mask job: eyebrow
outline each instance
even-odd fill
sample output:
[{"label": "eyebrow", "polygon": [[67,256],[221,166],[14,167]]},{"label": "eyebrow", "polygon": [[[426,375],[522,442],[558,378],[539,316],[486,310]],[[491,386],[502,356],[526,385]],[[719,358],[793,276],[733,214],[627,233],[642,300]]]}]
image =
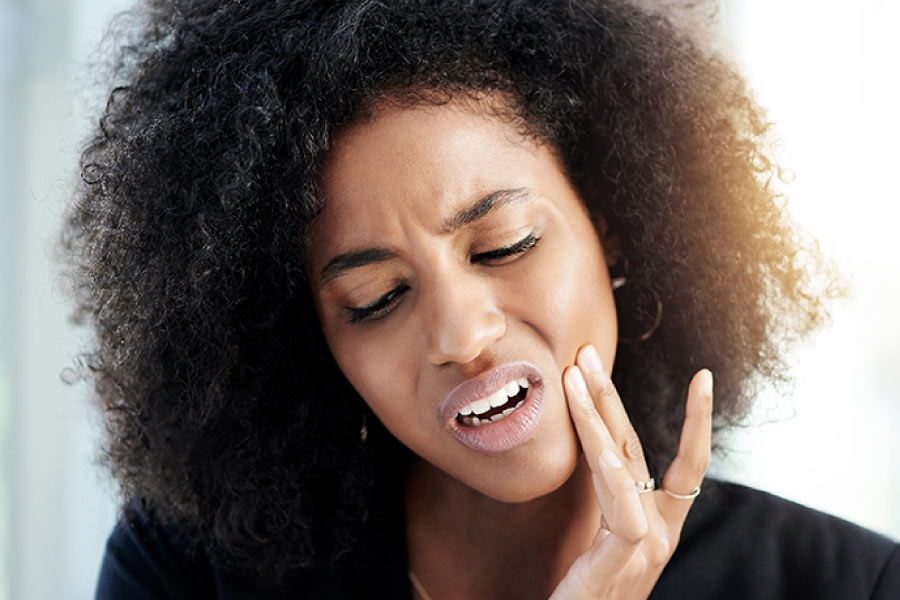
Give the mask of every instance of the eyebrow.
[{"label": "eyebrow", "polygon": [[[446,220],[441,229],[442,234],[451,233],[484,217],[494,209],[504,205],[516,202],[533,200],[535,198],[527,188],[514,188],[494,191],[471,205],[464,208]],[[323,268],[320,274],[320,286],[350,270],[385,261],[396,257],[396,253],[385,248],[377,248],[373,247],[340,254],[331,259]]]}]

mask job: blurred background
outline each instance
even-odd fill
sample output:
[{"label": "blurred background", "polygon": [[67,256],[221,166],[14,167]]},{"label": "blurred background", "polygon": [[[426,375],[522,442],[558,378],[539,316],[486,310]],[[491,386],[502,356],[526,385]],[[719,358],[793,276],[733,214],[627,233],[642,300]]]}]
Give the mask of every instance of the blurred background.
[{"label": "blurred background", "polygon": [[[803,231],[820,239],[823,250],[837,262],[851,286],[851,297],[835,307],[833,325],[794,354],[795,387],[788,398],[764,397],[750,427],[734,433],[729,454],[715,460],[714,475],[759,487],[900,538],[900,333],[900,110],[900,38],[894,29],[900,21],[900,3],[893,0],[721,0],[717,17],[722,31],[720,47],[743,71],[780,131],[782,161],[792,172],[789,207]],[[62,599],[91,597],[105,540],[115,520],[114,487],[92,463],[100,422],[91,410],[86,386],[66,386],[59,375],[85,347],[84,334],[67,322],[69,308],[60,290],[53,250],[63,205],[74,184],[80,140],[94,121],[104,98],[88,68],[110,16],[130,5],[128,0],[0,0],[0,457],[0,598]]]}]

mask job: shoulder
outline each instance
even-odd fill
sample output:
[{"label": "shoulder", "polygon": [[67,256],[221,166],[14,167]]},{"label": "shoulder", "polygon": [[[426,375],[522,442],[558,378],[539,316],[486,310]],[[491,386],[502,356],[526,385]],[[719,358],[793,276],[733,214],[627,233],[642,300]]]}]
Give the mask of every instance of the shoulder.
[{"label": "shoulder", "polygon": [[[221,568],[210,554],[192,542],[174,525],[162,522],[142,507],[140,501],[132,500],[124,508],[120,519],[108,539],[96,590],[96,600],[130,599],[207,598],[223,599],[257,597],[250,586],[237,575]],[[270,589],[265,597],[279,598],[278,590]]]},{"label": "shoulder", "polygon": [[156,598],[201,597],[207,596],[212,582],[212,571],[210,566],[173,527],[165,527],[148,514],[137,500],[132,500],[123,509],[119,521],[108,539],[98,581],[96,596],[98,600],[109,600],[117,598]]},{"label": "shoulder", "polygon": [[844,598],[851,599],[900,597],[900,551],[897,543],[883,536],[843,520],[767,493],[735,484],[708,479],[686,522],[679,547],[658,583],[659,597],[672,598],[686,597],[697,598]]},{"label": "shoulder", "polygon": [[275,585],[245,576],[223,567],[210,553],[190,542],[176,526],[162,522],[142,507],[140,501],[132,500],[124,508],[120,519],[108,539],[96,590],[96,600],[110,600],[126,598],[133,600],[177,598],[211,598],[220,599],[259,598],[274,599],[303,597],[335,599],[372,597],[376,590],[393,590],[393,597],[402,598],[408,594],[403,548],[380,537],[373,540],[379,548],[369,550],[369,554],[377,555],[377,561],[363,565],[358,561],[337,566],[305,569]]}]

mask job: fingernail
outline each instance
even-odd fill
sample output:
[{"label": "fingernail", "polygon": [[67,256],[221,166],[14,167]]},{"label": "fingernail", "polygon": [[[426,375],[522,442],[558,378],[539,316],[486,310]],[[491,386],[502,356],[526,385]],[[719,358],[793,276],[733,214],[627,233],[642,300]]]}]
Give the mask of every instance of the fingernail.
[{"label": "fingernail", "polygon": [[572,366],[569,371],[568,377],[570,385],[574,388],[577,393],[584,397],[588,395],[586,383],[580,369],[576,366]]},{"label": "fingernail", "polygon": [[598,353],[592,345],[588,345],[583,351],[582,355],[583,357],[585,367],[590,371],[596,373],[601,373],[603,369],[602,362]]},{"label": "fingernail", "polygon": [[613,451],[608,448],[603,450],[600,456],[601,460],[609,466],[613,468],[622,468],[623,464]]},{"label": "fingernail", "polygon": [[711,404],[713,400],[713,391],[714,381],[712,371],[705,369],[706,376],[704,384],[705,392]]}]

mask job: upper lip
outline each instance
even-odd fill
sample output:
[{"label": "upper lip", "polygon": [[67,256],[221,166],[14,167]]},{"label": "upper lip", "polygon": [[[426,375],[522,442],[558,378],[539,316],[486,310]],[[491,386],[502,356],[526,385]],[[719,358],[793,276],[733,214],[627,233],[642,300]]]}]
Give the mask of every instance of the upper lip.
[{"label": "upper lip", "polygon": [[460,384],[446,396],[440,407],[440,413],[444,422],[450,422],[454,420],[461,409],[479,399],[487,397],[497,391],[508,382],[521,378],[527,379],[531,387],[541,381],[540,371],[533,364],[523,361],[504,364]]}]

